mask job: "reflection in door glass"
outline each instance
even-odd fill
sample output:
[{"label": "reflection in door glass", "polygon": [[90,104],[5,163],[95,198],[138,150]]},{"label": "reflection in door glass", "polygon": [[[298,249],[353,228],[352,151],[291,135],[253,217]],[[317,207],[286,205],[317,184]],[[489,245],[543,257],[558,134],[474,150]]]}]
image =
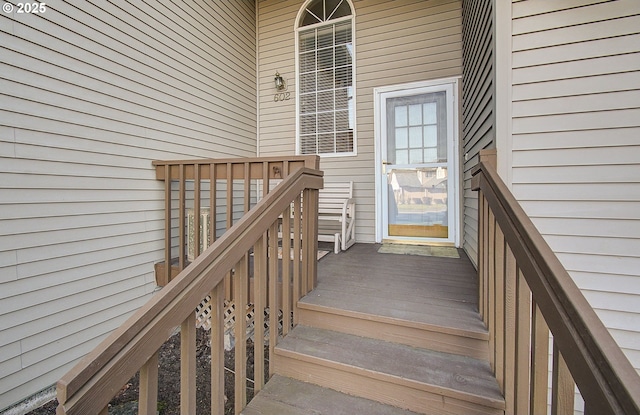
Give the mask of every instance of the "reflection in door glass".
[{"label": "reflection in door glass", "polygon": [[423,237],[430,238],[448,238],[448,203],[447,196],[448,176],[446,167],[433,167],[431,168],[405,169],[393,169],[388,172],[388,192],[389,236]]}]

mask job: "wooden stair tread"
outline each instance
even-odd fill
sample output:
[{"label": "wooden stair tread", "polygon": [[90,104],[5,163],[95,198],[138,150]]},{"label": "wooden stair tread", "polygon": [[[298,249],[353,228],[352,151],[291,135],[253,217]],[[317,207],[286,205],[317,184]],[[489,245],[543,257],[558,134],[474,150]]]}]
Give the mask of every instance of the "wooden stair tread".
[{"label": "wooden stair tread", "polygon": [[416,415],[415,413],[379,403],[368,399],[356,397],[318,386],[278,375],[274,375],[260,392],[248,405],[242,412],[243,415],[352,415],[356,414],[379,415]]},{"label": "wooden stair tread", "polygon": [[390,322],[403,326],[430,329],[434,327],[442,328],[442,331],[479,339],[488,339],[488,332],[474,306],[470,304],[462,304],[452,300],[447,304],[444,300],[440,300],[440,304],[423,305],[419,308],[413,308],[411,302],[392,302],[372,297],[359,296],[355,297],[348,292],[338,292],[318,287],[299,301],[298,306],[303,309],[316,310],[331,314],[352,316],[368,320]]},{"label": "wooden stair tread", "polygon": [[487,362],[469,357],[434,351],[322,329],[298,326],[276,346],[276,354],[308,362],[312,362],[365,376],[400,384],[419,390],[432,392],[460,399],[472,401],[489,407],[500,408],[505,404],[494,377]]}]

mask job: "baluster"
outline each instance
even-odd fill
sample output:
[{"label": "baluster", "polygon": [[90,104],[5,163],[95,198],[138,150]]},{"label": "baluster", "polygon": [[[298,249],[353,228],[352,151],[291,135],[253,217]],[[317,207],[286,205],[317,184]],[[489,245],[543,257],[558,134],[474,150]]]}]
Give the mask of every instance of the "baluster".
[{"label": "baluster", "polygon": [[319,189],[309,189],[312,199],[310,218],[310,230],[312,231],[310,235],[311,241],[311,249],[309,254],[311,260],[310,265],[311,285],[310,290],[314,289],[317,285],[317,268],[318,260],[317,262],[318,240],[318,219],[319,197]]},{"label": "baluster", "polygon": [[269,163],[267,162],[263,162],[263,169],[262,173],[263,183],[263,189],[262,194],[264,198],[270,191],[269,184]]},{"label": "baluster", "polygon": [[179,234],[178,261],[179,271],[182,271],[185,267],[185,248],[186,244],[185,233],[185,207],[186,191],[185,168],[185,164],[179,164],[179,208],[178,206],[179,213],[179,219],[178,226]]},{"label": "baluster", "polygon": [[302,218],[303,236],[303,254],[302,265],[306,285],[303,290],[303,294],[306,294],[314,288],[316,284],[317,256],[317,228],[318,224],[317,220],[318,216],[318,190],[314,189],[304,189],[303,196],[304,209]]},{"label": "baluster", "polygon": [[246,336],[247,327],[246,320],[247,300],[246,296],[247,290],[247,275],[246,270],[248,265],[246,253],[239,262],[235,266],[235,272],[233,277],[235,301],[235,336],[236,340],[235,347],[235,382],[234,386],[235,392],[235,399],[234,403],[235,411],[235,415],[240,414],[246,404],[246,378],[246,363],[247,359],[246,346],[247,341]]},{"label": "baluster", "polygon": [[224,390],[224,328],[224,283],[220,282],[214,289],[211,294],[211,303],[212,307],[211,320],[211,415],[220,415],[224,414],[225,397]]},{"label": "baluster", "polygon": [[168,163],[165,167],[165,241],[164,239],[165,246],[165,270],[164,280],[160,285],[164,286],[164,285],[168,284],[171,279],[171,220],[172,214],[171,207],[172,203],[171,188],[171,169]]},{"label": "baluster", "polygon": [[209,191],[210,203],[210,223],[209,230],[211,243],[215,242],[216,238],[217,224],[217,205],[216,201],[217,183],[216,166],[213,162],[209,165],[210,187]]},{"label": "baluster", "polygon": [[490,294],[490,282],[489,265],[492,252],[490,249],[490,228],[491,224],[490,219],[490,211],[486,197],[483,197],[482,204],[483,202],[483,215],[482,219],[483,238],[482,243],[484,255],[483,256],[482,272],[483,278],[482,282],[483,284],[483,307],[482,311],[483,321],[488,328],[489,324],[489,316],[490,304],[489,300]]},{"label": "baluster", "polygon": [[505,251],[505,245],[504,236],[501,228],[496,223],[495,232],[495,323],[494,327],[495,337],[494,351],[495,373],[498,384],[503,393],[505,389],[504,377],[505,331]]},{"label": "baluster", "polygon": [[517,284],[518,272],[516,260],[510,247],[506,244],[505,267],[505,296],[504,300],[505,308],[505,345],[504,386],[503,390],[506,404],[505,415],[512,415],[516,413],[514,410],[515,404],[516,370],[516,353],[517,313],[516,309],[517,305]]},{"label": "baluster", "polygon": [[250,164],[245,162],[244,165],[244,211],[245,215],[250,209],[251,183],[250,175],[251,176],[250,168]]},{"label": "baluster", "polygon": [[282,218],[282,271],[282,301],[283,323],[283,336],[287,335],[291,326],[291,276],[290,272],[291,268],[291,254],[292,252],[294,257],[301,254],[291,249],[291,209],[289,204],[283,213]]},{"label": "baluster", "polygon": [[139,381],[139,391],[138,414],[141,415],[156,415],[157,411],[158,383],[158,351],[151,356],[151,357],[142,367],[140,370]]},{"label": "baluster", "polygon": [[540,309],[534,301],[532,301],[533,308],[532,311],[532,346],[531,351],[532,355],[531,362],[532,367],[531,392],[531,413],[536,414],[547,413],[548,375],[549,343],[549,330],[545,320]]},{"label": "baluster", "polygon": [[297,306],[298,300],[302,297],[301,292],[301,257],[300,259],[301,250],[301,196],[297,195],[294,201],[293,224],[293,249],[294,253],[293,262],[293,296],[294,318],[293,324],[298,325],[298,315]]},{"label": "baluster", "polygon": [[[194,242],[194,258],[197,258],[201,253],[200,246],[201,248],[201,237],[200,232],[201,226],[201,219],[200,180],[200,167],[197,163],[194,166]],[[206,239],[206,234],[201,236]]]},{"label": "baluster", "polygon": [[267,260],[266,245],[267,237],[266,232],[256,243],[254,247],[254,383],[254,388],[256,393],[262,389],[264,385],[264,313],[266,300],[267,284],[266,264]]},{"label": "baluster", "polygon": [[553,348],[553,359],[552,382],[552,415],[558,415],[562,414],[571,415],[574,413],[575,389],[575,384],[564,359],[557,346],[554,339]]},{"label": "baluster", "polygon": [[[278,292],[277,288],[278,278],[278,225],[277,221],[269,228],[269,277],[268,291],[269,293],[269,300],[268,304],[269,310],[269,356],[272,361],[274,354],[274,349],[276,345],[278,336]],[[269,376],[273,376],[273,363],[269,367]]]},{"label": "baluster", "polygon": [[531,360],[530,344],[531,346],[531,312],[532,308],[531,299],[531,292],[522,272],[519,268],[517,272],[516,289],[516,358],[515,376],[516,380],[515,397],[515,414],[528,414],[530,407],[530,396]]},{"label": "baluster", "polygon": [[191,415],[196,413],[196,325],[195,313],[191,312],[187,318],[182,324],[180,333],[181,337],[180,356],[181,356],[180,405],[181,415]]},{"label": "baluster", "polygon": [[[264,387],[265,380],[264,371],[264,338],[265,334],[264,329],[264,312],[267,304],[268,268],[268,233],[266,232],[258,240],[254,248],[254,355],[254,387],[256,393]],[[269,166],[268,162],[262,162],[262,197],[265,197],[269,192]]]},{"label": "baluster", "polygon": [[[251,208],[251,178],[250,163],[246,162],[244,164],[244,180],[243,211],[243,215],[247,214]],[[249,262],[247,256],[247,261],[244,262],[245,266],[244,275],[246,275],[247,283],[245,288],[247,301],[245,303],[249,304],[250,293],[249,274]]]},{"label": "baluster", "polygon": [[486,323],[484,319],[486,315],[485,310],[485,299],[486,293],[484,289],[484,282],[485,278],[484,265],[486,264],[485,251],[485,239],[486,232],[485,227],[486,223],[484,215],[484,202],[485,200],[483,192],[479,189],[478,194],[478,253],[477,251],[478,263],[477,265],[478,269],[478,309],[481,316]]},{"label": "baluster", "polygon": [[488,243],[487,247],[488,255],[488,270],[487,274],[488,286],[488,305],[487,328],[489,332],[489,361],[491,369],[495,372],[495,347],[496,325],[496,270],[495,258],[496,230],[496,221],[493,212],[489,210],[488,215],[488,233],[487,231]]},{"label": "baluster", "polygon": [[[225,232],[230,229],[233,223],[233,172],[232,163],[228,162],[226,166],[226,175],[227,181],[226,192],[226,227]],[[233,301],[232,285],[231,272],[228,272],[225,277],[226,297],[229,301]],[[237,309],[237,303],[236,305],[236,311]]]}]

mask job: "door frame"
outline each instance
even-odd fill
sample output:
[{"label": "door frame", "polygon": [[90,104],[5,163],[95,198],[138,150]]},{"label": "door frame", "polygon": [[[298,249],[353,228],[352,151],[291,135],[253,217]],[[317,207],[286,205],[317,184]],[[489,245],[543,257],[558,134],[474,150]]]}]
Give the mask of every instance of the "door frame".
[{"label": "door frame", "polygon": [[453,244],[459,248],[461,239],[461,213],[460,209],[462,196],[461,187],[461,181],[459,139],[459,89],[460,77],[446,78],[379,87],[373,88],[374,103],[375,181],[375,241],[379,243],[383,242],[384,231],[383,226],[384,221],[382,200],[383,194],[383,185],[387,185],[383,180],[382,139],[383,141],[382,99],[391,93],[411,95],[428,92],[431,88],[451,85],[453,90],[452,116],[453,120],[453,139],[451,157],[451,166],[454,178],[449,185],[454,187],[451,191],[455,196],[450,214],[453,218],[453,228],[450,239],[440,241],[436,238],[397,238],[398,241],[431,244]]}]

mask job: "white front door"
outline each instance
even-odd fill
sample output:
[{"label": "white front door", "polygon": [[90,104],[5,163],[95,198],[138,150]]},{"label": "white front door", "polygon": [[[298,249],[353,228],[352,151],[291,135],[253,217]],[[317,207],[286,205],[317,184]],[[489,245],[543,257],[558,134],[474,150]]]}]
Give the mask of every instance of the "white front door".
[{"label": "white front door", "polygon": [[457,80],[449,80],[438,83],[382,88],[376,90],[377,140],[377,172],[378,240],[406,240],[420,242],[441,242],[458,244],[458,229],[457,118],[455,99]]}]

